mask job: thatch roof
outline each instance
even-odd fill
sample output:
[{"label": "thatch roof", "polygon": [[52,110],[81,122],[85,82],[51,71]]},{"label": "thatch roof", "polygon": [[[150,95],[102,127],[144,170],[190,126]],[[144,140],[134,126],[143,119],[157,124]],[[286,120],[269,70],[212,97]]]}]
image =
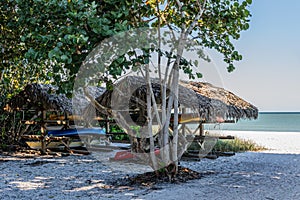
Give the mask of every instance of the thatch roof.
[{"label": "thatch roof", "polygon": [[[226,119],[236,119],[246,118],[255,119],[258,115],[258,109],[254,106],[228,91],[221,88],[218,88],[208,83],[188,82],[180,82],[179,87],[179,94],[178,98],[180,106],[190,108],[198,112],[198,116],[206,121],[215,121],[217,116]],[[119,110],[123,109],[122,104],[125,110],[129,103],[129,108],[133,110],[136,108],[145,109],[146,101],[146,82],[142,77],[132,76],[128,76],[118,82],[114,87],[122,92],[106,91],[100,96],[95,99],[102,105],[110,109],[114,107],[115,109],[116,103]],[[161,103],[160,85],[157,79],[152,79],[151,82],[154,95],[157,103]],[[170,93],[169,89],[166,93]]]},{"label": "thatch roof", "polygon": [[252,119],[256,119],[258,116],[258,110],[255,106],[236,95],[229,91],[219,87],[217,87],[209,83],[200,82],[196,82],[190,81],[192,82],[181,82],[180,84],[185,87],[191,89],[197,93],[199,95],[200,95],[213,99],[222,101],[226,106],[226,118],[237,119],[245,118]]},{"label": "thatch roof", "polygon": [[57,88],[51,85],[45,84],[41,84],[33,83],[35,84],[30,84],[25,87],[25,89],[11,99],[9,103],[10,108],[15,110],[16,109],[26,109],[49,110],[53,110],[71,113],[72,111],[72,105],[70,99],[69,99],[63,94],[56,94]]},{"label": "thatch roof", "polygon": [[[49,111],[49,110],[66,112],[70,114],[73,112],[72,105],[72,101],[64,94],[56,94],[58,88],[54,86],[46,84],[41,84],[33,83],[35,84],[30,84],[25,87],[25,89],[11,99],[9,103],[9,107],[14,110],[21,109],[31,109],[44,110]],[[88,105],[90,102],[79,93],[75,95],[77,97],[72,100],[76,102],[77,109],[80,109],[80,105],[82,105],[81,108],[82,109]],[[94,95],[100,95],[104,92],[104,88],[96,87],[87,87],[88,91]]]}]

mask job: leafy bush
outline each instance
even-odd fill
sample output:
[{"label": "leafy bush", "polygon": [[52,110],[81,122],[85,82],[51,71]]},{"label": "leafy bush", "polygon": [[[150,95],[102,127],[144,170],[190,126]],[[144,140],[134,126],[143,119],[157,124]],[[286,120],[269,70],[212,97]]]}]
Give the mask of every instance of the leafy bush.
[{"label": "leafy bush", "polygon": [[[115,125],[111,125],[110,128],[110,133],[113,133],[112,140],[123,141],[130,141],[129,136],[126,134],[122,134],[124,132],[119,126]],[[119,132],[120,134],[118,134]]]},{"label": "leafy bush", "polygon": [[251,140],[247,140],[239,138],[235,138],[234,140],[218,140],[216,144],[213,149],[213,151],[226,152],[238,152],[255,151],[259,151],[266,150],[266,148],[257,144],[253,141]]}]

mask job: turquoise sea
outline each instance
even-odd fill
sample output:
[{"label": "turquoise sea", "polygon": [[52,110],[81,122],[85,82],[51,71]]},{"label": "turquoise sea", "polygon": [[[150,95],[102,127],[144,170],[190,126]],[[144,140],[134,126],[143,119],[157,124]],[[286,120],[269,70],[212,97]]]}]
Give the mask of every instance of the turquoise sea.
[{"label": "turquoise sea", "polygon": [[260,131],[281,132],[300,132],[300,112],[260,112],[257,120],[240,120],[236,123],[232,124],[224,124],[220,125],[220,129],[223,130],[229,130],[250,131]]}]

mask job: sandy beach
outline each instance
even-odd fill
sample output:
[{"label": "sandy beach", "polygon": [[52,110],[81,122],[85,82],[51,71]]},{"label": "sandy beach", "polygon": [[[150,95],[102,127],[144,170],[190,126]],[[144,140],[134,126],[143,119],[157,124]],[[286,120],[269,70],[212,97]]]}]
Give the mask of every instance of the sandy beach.
[{"label": "sandy beach", "polygon": [[112,163],[102,158],[108,158],[112,154],[96,153],[85,156],[79,156],[75,155],[55,158],[47,157],[22,158],[0,155],[0,199],[123,199],[219,199],[272,199],[276,200],[285,199],[300,199],[300,133],[248,132],[223,131],[223,135],[233,135],[252,140],[272,150],[261,152],[254,152],[240,153],[230,157],[221,157],[215,160],[202,159],[198,162],[181,162],[181,165],[202,173],[202,178],[184,183],[176,184],[166,183],[148,187],[127,187],[113,186],[123,177],[141,173],[149,168],[133,164]]},{"label": "sandy beach", "polygon": [[269,150],[263,152],[270,153],[295,154],[300,154],[300,133],[298,132],[273,132],[251,131],[224,131],[226,130],[222,131],[221,132],[222,135],[232,135],[243,139],[255,141],[258,145],[261,145],[269,149]]}]

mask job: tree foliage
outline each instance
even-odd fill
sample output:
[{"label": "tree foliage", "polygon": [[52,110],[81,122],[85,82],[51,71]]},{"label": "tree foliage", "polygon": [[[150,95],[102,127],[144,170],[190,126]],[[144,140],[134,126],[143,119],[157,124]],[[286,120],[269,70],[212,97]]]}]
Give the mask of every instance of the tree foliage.
[{"label": "tree foliage", "polygon": [[[190,32],[189,36],[195,40],[201,46],[216,50],[224,56],[224,60],[228,65],[228,71],[230,72],[234,70],[234,62],[242,59],[242,57],[235,48],[232,41],[240,38],[241,31],[249,29],[249,22],[251,15],[248,9],[253,0],[249,0],[241,2],[238,0],[192,0],[188,1],[164,1],[157,7],[157,1],[149,1],[149,7],[153,8],[153,13],[158,17],[162,18],[151,25],[156,26],[160,23],[160,27],[169,27],[179,33],[184,27],[192,27],[192,30],[184,30]],[[194,25],[191,24],[197,16],[202,10],[201,16],[195,23]],[[177,4],[181,4],[181,7]]]},{"label": "tree foliage", "polygon": [[[48,81],[60,86],[60,92],[66,92],[71,91],[75,76],[84,59],[91,50],[104,39],[118,32],[142,26],[150,26],[171,27],[175,30],[180,30],[183,25],[189,27],[199,10],[199,6],[204,0],[179,1],[183,4],[181,8],[177,6],[178,1],[160,1],[153,0],[145,1],[128,1],[106,0],[102,1],[78,0],[18,0],[14,1],[8,0],[2,0],[0,18],[1,23],[0,44],[0,53],[2,60],[0,67],[2,84],[7,84],[15,90],[26,83],[34,81]],[[208,0],[205,5],[204,12],[193,28],[191,34],[202,46],[215,49],[224,55],[224,60],[228,65],[228,71],[233,71],[235,62],[243,58],[235,49],[231,39],[239,39],[241,31],[249,28],[250,11],[246,8],[251,4],[251,0],[241,2],[237,0]],[[111,74],[119,74],[122,69],[116,70],[114,66],[111,70]]]},{"label": "tree foliage", "polygon": [[[178,92],[178,85],[179,77],[176,71],[181,70],[192,78],[201,77],[200,73],[193,72],[193,67],[198,67],[198,57],[194,60],[187,60],[183,58],[183,51],[194,51],[194,45],[187,43],[188,39],[194,41],[199,47],[214,49],[222,55],[229,72],[234,70],[235,61],[243,59],[234,46],[232,41],[239,39],[241,31],[248,29],[251,15],[248,8],[252,1],[248,0],[166,0],[130,1],[104,0],[100,1],[82,0],[2,0],[0,18],[1,23],[0,44],[0,53],[2,60],[0,64],[0,73],[1,91],[6,91],[6,94],[1,93],[2,98],[7,98],[26,84],[32,82],[47,82],[60,86],[59,92],[67,93],[72,91],[74,81],[80,67],[87,56],[101,41],[117,33],[140,27],[150,27],[167,28],[171,34],[180,34],[179,38],[173,37],[176,47],[168,52],[161,50],[160,45],[164,40],[158,42],[160,46],[141,49],[143,54],[138,56],[130,51],[116,59],[107,69],[106,73],[108,77],[117,79],[127,69],[137,70],[135,65],[148,64],[151,52],[157,52],[159,56],[166,57],[172,63],[171,70],[173,77],[171,83],[174,92],[166,103],[166,82],[162,89],[163,125],[166,121],[164,135],[168,137],[168,131],[172,104],[174,109],[173,139],[172,148],[177,150],[178,129],[178,102],[175,98]],[[151,109],[151,90],[149,78],[149,68],[145,67],[145,72],[148,82],[148,115]],[[208,60],[201,50],[197,51],[199,57]],[[162,138],[162,145],[168,144],[169,138]],[[112,81],[106,79],[102,81]]]},{"label": "tree foliage", "polygon": [[[2,84],[7,84],[15,90],[21,87],[28,82],[35,81],[47,81],[53,84],[61,86],[59,92],[68,92],[72,90],[73,82],[77,72],[87,54],[100,42],[105,38],[110,36],[118,32],[127,30],[137,23],[135,11],[127,1],[106,0],[102,1],[76,0],[18,0],[14,1],[8,0],[3,0],[1,3],[1,17],[0,52],[2,60],[0,64],[1,78]],[[23,79],[27,81],[20,81]]]}]

